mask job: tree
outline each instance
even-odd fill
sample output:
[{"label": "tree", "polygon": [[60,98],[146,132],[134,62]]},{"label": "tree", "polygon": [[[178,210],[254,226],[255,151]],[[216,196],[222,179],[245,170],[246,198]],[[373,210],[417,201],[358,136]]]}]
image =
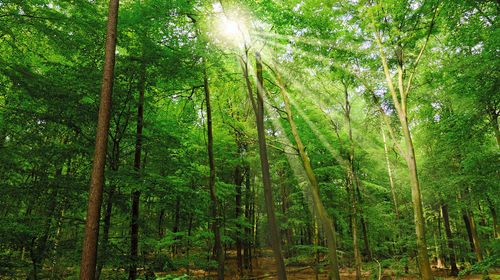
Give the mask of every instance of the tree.
[{"label": "tree", "polygon": [[245,60],[241,56],[240,60],[249,96],[255,115],[258,135],[259,151],[261,166],[262,178],[264,189],[264,194],[271,241],[278,277],[281,280],[286,280],[286,272],[281,249],[281,240],[275,216],[274,209],[271,186],[271,176],[269,170],[269,164],[267,156],[267,150],[264,123],[264,96],[263,79],[261,58],[259,53],[255,53],[256,63],[257,89],[257,96],[255,97],[253,93],[252,85],[250,81],[248,70],[248,52],[247,50]]},{"label": "tree", "polygon": [[[328,249],[329,259],[331,267],[329,275],[330,278],[338,280],[340,279],[337,256],[335,229],[332,221],[326,211],[320,196],[320,192],[317,180],[315,176],[310,163],[311,161],[305,150],[306,149],[298,133],[298,130],[293,119],[290,103],[288,99],[288,95],[278,69],[275,64],[275,72],[282,95],[286,110],[286,114],[287,120],[291,128],[291,132],[296,143],[296,148],[298,151],[306,173],[310,183],[310,192],[311,190],[314,205],[325,231],[328,244]],[[355,211],[352,215],[356,215]]]},{"label": "tree", "polygon": [[[417,166],[412,138],[409,127],[407,98],[412,88],[412,83],[416,73],[417,67],[423,55],[434,27],[437,10],[437,4],[428,4],[420,9],[419,13],[431,13],[432,17],[427,24],[427,33],[424,38],[418,54],[414,60],[409,64],[408,59],[404,52],[404,47],[420,39],[414,35],[407,38],[403,37],[404,32],[412,32],[407,28],[412,28],[409,23],[405,23],[402,19],[410,12],[411,8],[407,3],[402,3],[393,7],[388,4],[382,4],[371,7],[366,14],[371,20],[371,30],[373,30],[373,38],[378,48],[378,55],[381,61],[385,77],[399,121],[403,134],[405,142],[405,150],[399,146],[397,139],[395,137],[383,107],[379,104],[380,111],[383,115],[387,126],[394,142],[405,159],[408,167],[408,171],[410,176],[415,228],[417,236],[417,240],[418,262],[422,279],[433,279],[428,257],[425,233],[425,222],[423,215],[420,187],[417,170]],[[387,26],[381,24],[385,19],[392,19],[394,23],[400,25],[395,27],[398,33],[389,35],[395,39],[395,44],[388,46],[388,42],[384,42],[381,33]],[[396,90],[390,70],[386,53],[388,47],[395,52],[395,60],[397,68],[397,87],[399,94]],[[387,9],[391,10],[392,8],[401,10],[401,14],[389,14]],[[406,78],[405,71],[408,66],[410,69],[408,78]],[[375,100],[378,98],[372,90],[372,94]],[[425,6],[431,6],[429,9]]]},{"label": "tree", "polygon": [[93,280],[96,267],[97,245],[99,230],[100,211],[102,200],[102,190],[104,182],[104,172],[108,135],[110,115],[111,97],[113,86],[116,39],[119,0],[110,0],[109,5],[108,19],[106,37],[105,57],[104,61],[102,86],[101,93],[101,100],[99,108],[99,115],[97,129],[93,168],[92,171],[88,206],[84,238],[80,271],[80,279]]}]

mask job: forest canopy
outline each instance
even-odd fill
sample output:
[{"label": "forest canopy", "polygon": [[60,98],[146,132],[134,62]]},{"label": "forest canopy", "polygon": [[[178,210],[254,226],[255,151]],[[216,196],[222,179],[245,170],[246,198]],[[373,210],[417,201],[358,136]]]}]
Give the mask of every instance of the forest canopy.
[{"label": "forest canopy", "polygon": [[500,274],[500,230],[497,214],[500,209],[500,54],[499,1],[487,0],[237,0],[71,0],[0,0],[0,279],[310,279],[467,279],[497,279]]}]

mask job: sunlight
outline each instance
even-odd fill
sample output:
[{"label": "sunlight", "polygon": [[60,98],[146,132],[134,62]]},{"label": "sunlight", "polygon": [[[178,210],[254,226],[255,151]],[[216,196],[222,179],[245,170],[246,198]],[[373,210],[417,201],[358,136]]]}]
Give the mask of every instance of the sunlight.
[{"label": "sunlight", "polygon": [[224,15],[217,19],[215,29],[216,38],[221,42],[230,46],[236,46],[241,47],[249,42],[249,33],[246,25],[244,22],[245,17],[241,16],[234,16],[228,17]]},{"label": "sunlight", "polygon": [[240,32],[238,23],[232,20],[226,19],[225,21],[224,32],[225,34],[233,37],[238,35]]}]

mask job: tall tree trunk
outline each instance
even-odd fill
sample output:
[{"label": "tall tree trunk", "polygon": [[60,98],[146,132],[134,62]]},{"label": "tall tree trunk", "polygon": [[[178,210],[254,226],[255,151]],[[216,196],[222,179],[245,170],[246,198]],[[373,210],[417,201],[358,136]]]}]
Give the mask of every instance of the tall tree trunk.
[{"label": "tall tree trunk", "polygon": [[[245,208],[244,212],[245,218],[248,224],[252,225],[250,214],[250,197],[251,193],[250,186],[250,171],[248,166],[246,166],[245,187]],[[246,269],[250,269],[251,259],[250,261],[251,241],[250,243],[251,237],[251,228],[252,227],[249,226],[245,227],[245,238],[243,252],[244,265]]]},{"label": "tall tree trunk", "polygon": [[218,265],[217,270],[217,279],[224,279],[224,254],[222,247],[220,232],[220,221],[217,208],[218,206],[216,190],[215,183],[215,165],[213,149],[212,115],[210,99],[210,94],[207,75],[206,68],[205,58],[202,58],[204,67],[203,70],[204,85],[205,97],[207,113],[207,126],[208,152],[210,172],[209,181],[210,196],[212,202],[211,211],[213,222],[212,227],[214,235],[214,248],[216,253],[216,257]]},{"label": "tall tree trunk", "polygon": [[52,251],[53,251],[52,261],[51,268],[51,278],[54,279],[56,274],[57,264],[57,259],[58,261],[57,254],[57,250],[58,250],[61,239],[62,224],[62,220],[64,217],[66,205],[66,199],[64,199],[63,204],[60,215],[57,222],[57,229],[56,236],[54,244]]},{"label": "tall tree trunk", "polygon": [[[193,219],[193,215],[191,215],[189,219],[188,228],[188,237],[186,251],[186,256],[187,260],[191,259],[190,258],[190,254],[191,238],[192,225]],[[189,275],[190,275],[190,262],[191,261],[187,261],[186,266],[186,274]]]},{"label": "tall tree trunk", "polygon": [[[395,137],[384,110],[379,103],[379,110],[384,118],[387,126],[395,144],[403,155],[407,163],[410,180],[412,202],[414,214],[414,221],[417,240],[417,256],[420,273],[423,280],[432,280],[433,278],[428,255],[425,234],[425,220],[423,216],[423,207],[419,182],[413,142],[408,124],[407,111],[407,98],[411,89],[412,81],[418,64],[426,47],[434,25],[437,9],[435,7],[431,23],[430,22],[426,38],[418,56],[413,63],[413,69],[408,79],[406,89],[404,85],[405,71],[403,57],[403,47],[400,45],[397,46],[398,59],[397,64],[399,96],[394,85],[385,54],[380,34],[376,27],[375,18],[372,13],[372,23],[375,30],[375,38],[377,43],[386,81],[389,88],[402,130],[406,146],[406,151],[402,149]],[[371,93],[373,97],[378,100],[374,92]]]},{"label": "tall tree trunk", "polygon": [[[360,218],[362,229],[363,237],[368,261],[373,259],[373,253],[370,246],[368,236],[367,224],[364,216],[362,212],[361,211],[361,206],[360,209]],[[361,204],[363,201],[360,192],[359,187],[360,183],[355,173],[355,175],[356,189],[359,203]]]},{"label": "tall tree trunk", "polygon": [[[146,79],[146,62],[143,54],[140,69],[140,75],[138,88],[139,90],[139,95],[137,107],[137,120],[136,137],[134,161],[134,170],[139,174],[136,176],[140,177],[141,161],[143,121],[143,117],[144,95]],[[129,272],[129,280],[135,280],[137,272],[138,252],[139,215],[140,190],[134,190],[132,195],[131,220],[131,246],[130,248],[131,264]]]},{"label": "tall tree trunk", "polygon": [[495,207],[489,198],[487,198],[488,206],[490,210],[493,222],[493,224],[494,234],[495,238],[500,238],[500,228],[499,226],[496,212]]},{"label": "tall tree trunk", "polygon": [[[283,171],[280,167],[279,171],[281,187],[282,199],[282,209],[284,217],[287,217],[287,211],[288,207],[287,202],[287,197],[286,186],[284,183],[283,175]],[[286,239],[288,247],[288,253],[290,254],[291,252],[290,247],[291,249],[292,243],[292,232],[288,225],[286,229],[285,230]]]},{"label": "tall tree trunk", "polygon": [[[264,195],[270,233],[270,239],[274,257],[278,279],[283,280],[287,279],[281,246],[281,240],[275,215],[274,208],[274,204],[272,196],[271,179],[269,168],[269,164],[267,156],[267,150],[265,134],[264,119],[264,92],[263,85],[262,64],[260,54],[256,53],[257,96],[255,100],[248,72],[248,66],[247,61],[241,60],[241,65],[246,83],[251,103],[255,113],[258,136],[259,150],[261,165],[262,178],[264,190]],[[248,56],[246,58],[248,61]]]},{"label": "tall tree trunk", "polygon": [[388,152],[388,148],[387,146],[385,133],[384,128],[383,121],[381,118],[381,128],[384,146],[385,156],[388,171],[390,184],[395,210],[396,217],[396,221],[399,222],[399,213],[397,201],[394,184],[391,168]]},{"label": "tall tree trunk", "polygon": [[[107,199],[105,212],[104,217],[103,234],[101,242],[101,254],[103,255],[107,254],[108,249],[109,237],[109,233],[111,225],[111,220],[112,210],[114,195],[116,187],[112,182],[109,186],[108,195]],[[119,168],[120,152],[120,140],[116,139],[113,143],[113,146],[111,158],[111,169],[115,172],[117,172]],[[97,261],[97,269],[95,275],[95,280],[99,280],[105,260],[104,256],[100,256],[100,257]],[[117,126],[117,132],[118,130],[118,124]]]},{"label": "tall tree trunk", "polygon": [[[106,208],[104,217],[103,234],[101,243],[102,247],[101,251],[105,254],[107,254],[109,239],[109,233],[111,225],[111,218],[114,195],[115,190],[116,186],[110,184],[109,192],[106,204]],[[99,280],[104,263],[104,256],[101,256],[97,263],[97,270],[95,276],[95,280]]]},{"label": "tall tree trunk", "polygon": [[251,180],[250,179],[250,166],[245,165],[245,206],[245,218],[249,226],[245,227],[245,245],[243,251],[243,258],[245,261],[245,268],[253,272],[252,261],[252,250],[253,224],[253,220],[252,207],[251,203],[253,203],[252,189],[250,185]]},{"label": "tall tree trunk", "polygon": [[405,116],[402,122],[404,136],[407,149],[408,161],[408,170],[410,174],[411,190],[411,194],[414,213],[414,220],[416,228],[417,244],[417,252],[418,262],[422,279],[427,280],[433,279],[432,271],[431,270],[428,256],[427,247],[425,236],[425,220],[423,216],[423,213],[420,187],[418,179],[417,167],[416,163],[414,150],[410,132],[408,126],[407,121]]},{"label": "tall tree trunk", "polygon": [[453,237],[451,231],[450,223],[449,220],[448,207],[442,200],[441,205],[441,210],[443,218],[444,226],[447,239],[447,243],[449,251],[449,255],[451,270],[450,275],[455,277],[458,273],[458,269],[456,263],[455,249],[454,248]]},{"label": "tall tree trunk", "polygon": [[442,236],[441,235],[441,217],[440,219],[441,214],[442,213],[438,212],[438,216],[436,228],[438,230],[434,230],[433,233],[435,250],[437,262],[437,268],[445,268],[447,263],[443,260],[443,256],[441,252],[441,247],[440,245]]},{"label": "tall tree trunk", "polygon": [[344,88],[345,104],[345,114],[348,125],[350,144],[349,162],[348,181],[348,190],[350,193],[351,203],[353,240],[353,246],[355,262],[356,276],[356,280],[361,280],[361,259],[359,247],[358,242],[357,219],[357,209],[355,192],[354,185],[355,181],[354,158],[354,154],[355,150],[353,138],[352,134],[352,130],[350,114],[351,108],[349,101],[347,82],[343,81]]},{"label": "tall tree trunk", "polygon": [[477,229],[473,213],[471,210],[467,210],[467,213],[469,218],[471,231],[474,248],[475,254],[476,252],[476,257],[478,261],[482,261],[483,260],[482,251],[478,235],[477,230]]},{"label": "tall tree trunk", "polygon": [[[235,236],[236,242],[237,263],[238,267],[239,276],[243,276],[243,263],[241,251],[242,249],[242,242],[240,237],[242,230],[240,221],[241,209],[242,188],[243,178],[240,168],[239,163],[235,169],[235,173],[234,177],[236,187],[235,204],[235,212],[236,226],[238,229]],[[239,149],[239,153],[240,151],[242,149]]]},{"label": "tall tree trunk", "polygon": [[463,209],[462,212],[462,217],[464,221],[465,226],[467,231],[468,237],[469,238],[470,250],[468,251],[474,251],[474,244],[472,232],[471,226],[468,215],[467,214],[467,210]]},{"label": "tall tree trunk", "polygon": [[319,229],[317,221],[317,214],[316,216],[315,213],[312,216],[312,221],[314,232],[314,245],[316,248],[315,250],[314,267],[315,280],[319,280],[319,275],[320,255],[319,250],[318,248],[320,244],[319,243]]},{"label": "tall tree trunk", "polygon": [[[176,198],[175,210],[174,215],[174,221],[172,229],[172,231],[174,234],[178,232],[179,232],[180,211],[180,203],[181,199],[180,195],[177,195]],[[172,246],[171,250],[171,254],[172,258],[176,256],[177,252],[177,242],[175,242]],[[174,237],[174,240],[178,240],[178,236]]]},{"label": "tall tree trunk", "polygon": [[162,239],[164,234],[163,223],[163,218],[165,214],[165,209],[161,209],[160,214],[159,212],[158,223],[158,235],[159,239]]},{"label": "tall tree trunk", "polygon": [[85,229],[79,280],[93,280],[96,266],[97,246],[99,230],[99,222],[102,199],[102,192],[104,180],[104,173],[109,125],[110,115],[111,99],[113,84],[115,58],[116,38],[119,0],[110,0],[109,5],[106,39],[105,53],[102,84],[96,138],[92,173],[91,176],[90,189]]},{"label": "tall tree trunk", "polygon": [[287,120],[291,128],[291,132],[296,143],[298,152],[310,183],[310,190],[312,194],[313,203],[323,226],[326,235],[328,246],[328,253],[331,267],[330,270],[329,277],[336,280],[340,280],[340,277],[336,252],[336,235],[332,220],[328,215],[320,197],[320,192],[318,183],[312,169],[309,157],[305,152],[305,148],[298,133],[298,130],[293,119],[291,108],[287,93],[277,67],[275,69],[279,85],[285,105],[287,116]]}]

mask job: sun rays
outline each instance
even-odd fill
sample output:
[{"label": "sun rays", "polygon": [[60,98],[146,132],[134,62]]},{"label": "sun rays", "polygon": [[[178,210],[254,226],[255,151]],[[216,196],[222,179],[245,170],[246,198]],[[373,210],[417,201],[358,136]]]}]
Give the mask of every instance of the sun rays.
[{"label": "sun rays", "polygon": [[[286,81],[290,104],[296,114],[295,118],[300,119],[308,126],[300,130],[309,129],[317,139],[321,146],[328,154],[344,171],[348,172],[349,164],[342,154],[339,143],[344,125],[345,117],[342,85],[332,77],[332,68],[348,73],[356,70],[355,62],[347,67],[345,62],[336,59],[335,55],[337,51],[346,53],[353,52],[354,46],[339,47],[337,40],[324,39],[312,37],[283,35],[267,32],[259,32],[253,31],[248,33],[244,49],[245,53],[251,53],[253,49],[261,55],[263,62],[268,67],[263,71],[269,71],[264,86],[267,93],[264,97],[265,110],[271,123],[277,142],[282,143],[282,148],[298,184],[303,191],[306,198],[310,198],[309,189],[304,187],[309,183],[303,166],[298,156],[294,155],[295,150],[290,147],[296,146],[282,123],[280,112],[283,106],[281,98],[269,93],[277,88],[278,82],[273,71],[279,71]],[[352,102],[364,102],[359,95],[359,89],[352,87],[348,89]],[[357,135],[361,135],[360,126],[355,117],[352,121],[352,130]],[[227,25],[225,33],[233,33],[238,31],[238,24]],[[295,69],[293,65],[304,62],[310,67]],[[247,63],[249,74],[256,73],[251,63]],[[378,144],[369,139],[362,140],[377,148]],[[311,200],[307,199],[310,210],[312,211]],[[311,112],[320,116],[311,116]],[[312,145],[306,141],[305,146]],[[360,48],[357,52],[364,52]],[[254,82],[257,83],[256,76]],[[241,54],[241,58],[245,57]]]}]

